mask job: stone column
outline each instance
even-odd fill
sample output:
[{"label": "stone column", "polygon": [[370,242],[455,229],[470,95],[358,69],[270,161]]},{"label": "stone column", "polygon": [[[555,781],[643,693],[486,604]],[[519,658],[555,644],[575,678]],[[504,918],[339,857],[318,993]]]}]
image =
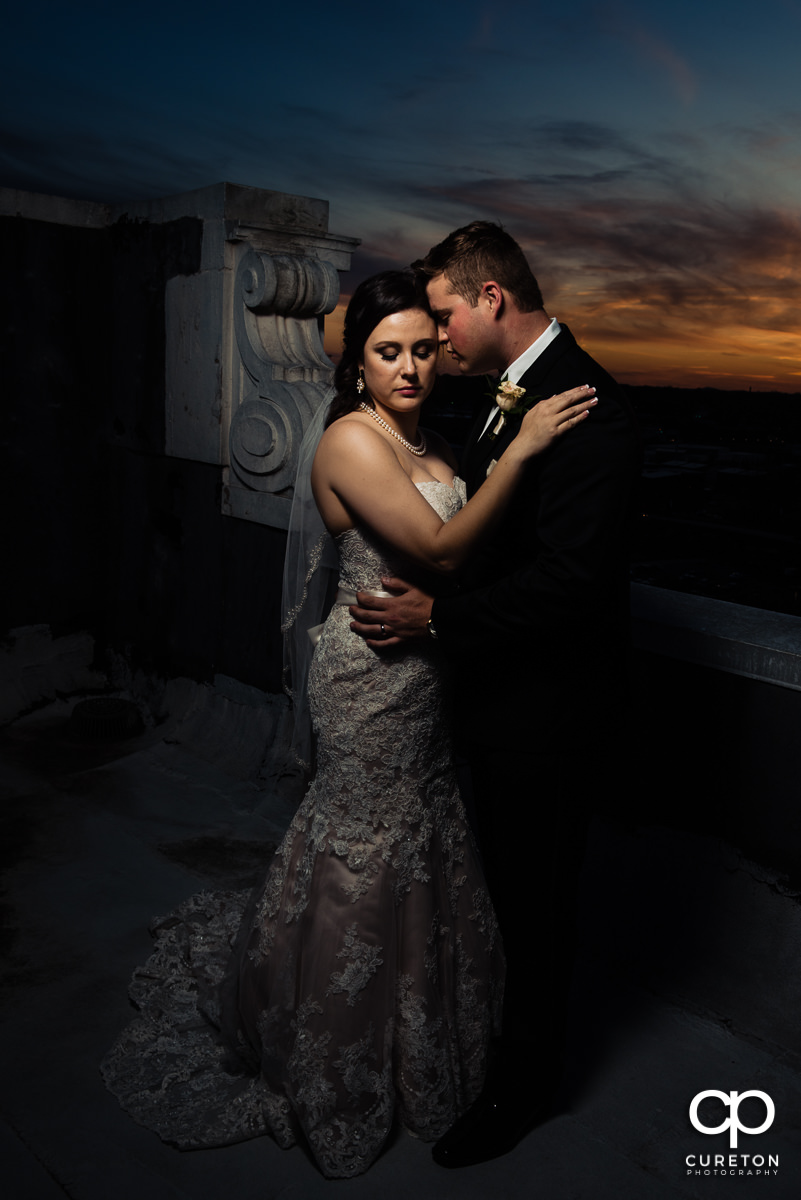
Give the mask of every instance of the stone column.
[{"label": "stone column", "polygon": [[196,216],[203,220],[201,264],[198,273],[169,278],[166,289],[166,453],[175,456],[222,466],[222,510],[225,514],[280,528],[287,528],[298,448],[305,429],[331,382],[333,366],[323,349],[323,317],[334,309],[339,297],[339,271],[348,270],[357,239],[328,234],[328,202],[224,183],[186,195],[124,209],[127,215],[161,222]]}]

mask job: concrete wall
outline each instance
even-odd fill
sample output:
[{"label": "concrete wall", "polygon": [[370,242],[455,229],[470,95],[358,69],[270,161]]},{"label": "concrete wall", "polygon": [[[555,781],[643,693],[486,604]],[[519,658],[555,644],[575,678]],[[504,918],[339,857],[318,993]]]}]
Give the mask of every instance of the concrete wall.
[{"label": "concrete wall", "polygon": [[107,591],[104,549],[110,536],[106,448],[111,432],[111,326],[107,291],[101,302],[98,287],[111,279],[111,241],[106,231],[96,228],[73,228],[12,216],[0,217],[0,254],[5,267],[0,277],[0,359],[2,366],[4,533],[6,567],[2,592],[5,626],[46,622],[59,629],[97,628],[102,619]]},{"label": "concrete wall", "polygon": [[[331,365],[322,351],[322,316],[337,303],[339,270],[347,269],[355,240],[329,236],[327,202],[222,184],[189,195],[118,208],[0,190],[0,245],[7,268],[0,283],[6,506],[11,568],[4,585],[4,628],[48,625],[55,636],[86,630],[104,648],[124,653],[135,670],[207,681],[219,673],[268,691],[281,691],[280,586],[293,463],[300,437],[330,379]],[[254,420],[265,452],[252,453]],[[229,470],[229,429],[237,463]]]}]

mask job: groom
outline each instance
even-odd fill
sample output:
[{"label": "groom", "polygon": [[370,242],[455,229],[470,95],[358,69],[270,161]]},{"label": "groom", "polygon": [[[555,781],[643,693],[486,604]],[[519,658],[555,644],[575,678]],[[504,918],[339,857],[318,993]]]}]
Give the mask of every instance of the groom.
[{"label": "groom", "polygon": [[[597,388],[598,403],[586,419],[533,460],[499,531],[471,564],[457,594],[435,599],[398,579],[388,584],[394,598],[359,595],[352,627],[376,647],[381,624],[387,640],[434,637],[457,673],[457,720],[471,762],[481,849],[508,959],[502,1031],[480,1099],[434,1147],[434,1160],[445,1166],[465,1166],[505,1154],[535,1125],[551,1114],[559,1084],[573,954],[575,908],[588,812],[593,799],[615,785],[623,720],[628,612],[628,542],[639,463],[639,442],[630,405],[613,380],[577,343],[568,329],[546,315],[540,290],[520,247],[500,226],[479,220],[451,234],[415,266],[425,285],[442,344],[465,376],[495,370],[525,390],[522,406],[584,383]],[[466,445],[462,469],[470,496],[478,489],[517,432],[522,415],[503,416],[493,398],[487,398]]]}]

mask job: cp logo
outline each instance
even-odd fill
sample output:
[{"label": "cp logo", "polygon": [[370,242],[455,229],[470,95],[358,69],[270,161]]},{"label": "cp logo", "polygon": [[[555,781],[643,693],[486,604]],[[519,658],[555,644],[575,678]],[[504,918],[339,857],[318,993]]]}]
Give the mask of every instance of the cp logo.
[{"label": "cp logo", "polygon": [[[774,1121],[775,1107],[771,1098],[764,1092],[757,1090],[751,1090],[741,1093],[734,1091],[727,1093],[713,1089],[699,1092],[692,1100],[689,1111],[691,1123],[701,1133],[712,1135],[730,1129],[730,1148],[737,1148],[738,1131],[742,1131],[751,1134],[760,1134],[767,1130]],[[731,1108],[731,1114],[719,1126],[711,1127],[701,1124],[698,1115],[698,1108],[701,1101],[708,1097],[715,1097]],[[738,1115],[740,1102],[749,1097],[757,1097],[764,1103],[766,1110],[766,1118],[760,1126],[748,1127],[741,1123]]]}]

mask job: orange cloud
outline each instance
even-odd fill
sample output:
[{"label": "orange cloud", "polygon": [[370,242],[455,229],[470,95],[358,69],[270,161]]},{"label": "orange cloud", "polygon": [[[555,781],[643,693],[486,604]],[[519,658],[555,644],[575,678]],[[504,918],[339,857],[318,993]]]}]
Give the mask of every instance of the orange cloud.
[{"label": "orange cloud", "polygon": [[[526,178],[488,178],[417,190],[421,214],[440,204],[450,215],[449,228],[480,216],[502,221],[522,245],[543,288],[548,311],[563,319],[610,370],[633,382],[801,391],[798,345],[801,340],[801,215],[795,207],[720,198],[699,167],[638,147],[603,127],[573,122],[542,125],[532,137],[531,155],[536,156],[540,145],[557,156],[559,169]],[[353,284],[377,269],[406,264],[446,233],[417,217],[405,228],[368,238],[356,257]],[[705,146],[681,144],[682,155],[696,164],[705,162]],[[336,317],[329,325],[329,348],[336,352],[339,340]]]}]

